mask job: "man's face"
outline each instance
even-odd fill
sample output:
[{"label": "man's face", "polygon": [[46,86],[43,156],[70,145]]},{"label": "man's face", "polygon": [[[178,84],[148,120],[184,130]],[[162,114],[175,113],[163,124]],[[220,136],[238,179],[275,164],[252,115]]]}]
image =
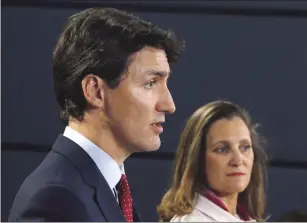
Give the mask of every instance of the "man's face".
[{"label": "man's face", "polygon": [[114,89],[108,88],[105,93],[105,114],[107,117],[108,125],[117,144],[129,152],[152,151],[156,150],[161,146],[160,135],[163,130],[162,124],[165,120],[165,114],[175,112],[175,105],[167,85],[167,81],[170,73],[170,67],[164,50],[149,47],[145,47],[133,55],[132,60],[128,68],[127,72],[123,77],[118,87]]}]

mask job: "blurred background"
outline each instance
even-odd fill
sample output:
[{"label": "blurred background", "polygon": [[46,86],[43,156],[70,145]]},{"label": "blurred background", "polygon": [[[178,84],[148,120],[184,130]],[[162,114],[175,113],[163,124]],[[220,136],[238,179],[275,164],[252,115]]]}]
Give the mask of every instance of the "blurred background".
[{"label": "blurred background", "polygon": [[27,175],[39,164],[51,147],[58,134],[63,132],[64,126],[60,124],[58,108],[54,97],[52,79],[52,51],[63,26],[69,16],[76,12],[89,7],[113,7],[132,12],[165,28],[170,28],[186,40],[186,49],[177,65],[172,67],[173,73],[169,84],[177,107],[176,113],[168,117],[162,137],[162,145],[159,151],[150,153],[133,155],[126,162],[126,170],[134,197],[144,221],[157,221],[156,207],[169,185],[173,159],[179,136],[187,118],[199,107],[213,100],[222,99],[230,100],[246,108],[261,126],[260,131],[268,139],[269,168],[268,203],[267,214],[272,216],[268,221],[276,221],[288,211],[299,210],[307,210],[307,32],[307,2],[301,1],[189,1],[176,2],[162,1],[102,1],[42,0],[14,1],[4,0],[2,4],[1,16],[2,22],[2,33],[1,114],[1,220],[6,221],[16,192]]}]

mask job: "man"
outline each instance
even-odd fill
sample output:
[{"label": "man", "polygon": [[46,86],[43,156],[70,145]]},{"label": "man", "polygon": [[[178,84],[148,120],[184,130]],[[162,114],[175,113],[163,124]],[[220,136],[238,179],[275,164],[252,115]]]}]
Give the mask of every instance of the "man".
[{"label": "man", "polygon": [[162,124],[165,120],[165,114],[175,112],[175,106],[167,85],[170,69],[169,63],[176,62],[183,48],[183,42],[178,40],[172,32],[164,30],[131,14],[111,8],[103,9],[89,9],[73,15],[69,18],[65,28],[58,41],[53,56],[53,74],[56,97],[60,107],[62,119],[67,126],[63,134],[58,137],[50,152],[38,167],[23,183],[16,196],[9,217],[9,221],[110,221],[114,222],[131,221],[141,221],[132,199],[124,169],[124,162],[129,155],[135,152],[157,151],[161,144],[159,136],[163,130]]}]

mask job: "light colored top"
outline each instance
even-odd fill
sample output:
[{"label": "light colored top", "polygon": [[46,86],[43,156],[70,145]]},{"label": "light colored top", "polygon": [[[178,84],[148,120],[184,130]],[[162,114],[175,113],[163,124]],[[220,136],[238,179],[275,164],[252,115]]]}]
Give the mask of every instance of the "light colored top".
[{"label": "light colored top", "polygon": [[[198,193],[194,209],[191,213],[186,215],[180,216],[174,216],[171,220],[171,222],[244,222],[243,220],[236,216],[234,216],[217,205],[205,197],[199,194]],[[256,220],[252,219],[248,221],[251,222],[256,222]]]},{"label": "light colored top", "polygon": [[84,136],[75,130],[68,126],[67,125],[63,134],[66,137],[73,141],[81,147],[92,159],[106,180],[110,188],[113,192],[116,197],[117,197],[117,192],[115,188],[119,181],[120,181],[122,173],[123,174],[125,174],[124,165],[118,165],[116,161],[110,156],[100,148]]}]

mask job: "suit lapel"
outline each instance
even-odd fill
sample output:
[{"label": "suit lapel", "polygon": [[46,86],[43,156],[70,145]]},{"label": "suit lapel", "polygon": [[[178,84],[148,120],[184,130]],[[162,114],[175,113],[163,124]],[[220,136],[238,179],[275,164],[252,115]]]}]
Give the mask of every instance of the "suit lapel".
[{"label": "suit lapel", "polygon": [[133,187],[130,183],[129,188],[130,186],[131,195],[133,199],[133,221],[136,222],[143,222],[143,221],[139,212],[135,201],[134,200],[134,195],[133,197],[134,191]]},{"label": "suit lapel", "polygon": [[53,146],[53,149],[58,152],[67,157],[77,168],[80,172],[83,178],[87,184],[95,188],[95,200],[101,210],[107,221],[120,222],[124,222],[126,221],[113,193],[102,174],[100,172],[93,160],[90,157],[82,148],[71,140],[67,138],[62,135],[60,135],[57,140]]},{"label": "suit lapel", "polygon": [[105,216],[108,221],[117,222],[125,222],[126,220],[118,203],[114,195],[109,186],[104,178],[99,178],[99,180],[98,184],[96,188],[96,200],[100,208],[103,212]]},{"label": "suit lapel", "polygon": [[134,222],[142,222],[142,220],[140,214],[137,209],[135,205],[133,205],[133,212]]}]

